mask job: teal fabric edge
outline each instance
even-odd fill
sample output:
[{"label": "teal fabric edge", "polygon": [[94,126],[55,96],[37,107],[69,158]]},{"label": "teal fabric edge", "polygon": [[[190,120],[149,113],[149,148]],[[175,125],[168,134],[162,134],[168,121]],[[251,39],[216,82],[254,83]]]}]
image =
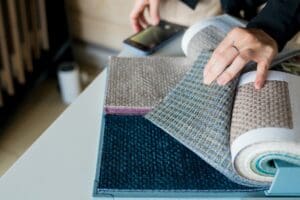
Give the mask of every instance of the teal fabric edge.
[{"label": "teal fabric edge", "polygon": [[266,154],[260,156],[255,159],[253,159],[251,163],[251,167],[252,171],[258,174],[265,176],[274,177],[276,173],[276,168],[270,164],[270,161],[279,160],[285,161],[289,163],[295,164],[300,166],[300,156],[294,155],[295,154],[290,154],[284,153],[286,154],[275,152],[274,153],[270,153]]}]

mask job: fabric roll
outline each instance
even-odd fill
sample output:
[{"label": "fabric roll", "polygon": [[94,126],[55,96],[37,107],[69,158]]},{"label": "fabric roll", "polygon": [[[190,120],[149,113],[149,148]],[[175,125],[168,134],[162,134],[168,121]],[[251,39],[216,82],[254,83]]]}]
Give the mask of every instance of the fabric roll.
[{"label": "fabric roll", "polygon": [[251,188],[237,184],[231,181],[173,138],[162,130],[141,116],[111,115],[105,115],[105,125],[102,139],[100,167],[99,177],[97,177],[97,184],[98,192],[117,192],[124,191],[128,192],[137,191],[141,192],[146,191],[169,191],[176,192],[183,191],[228,192],[256,191],[260,188]]},{"label": "fabric roll", "polygon": [[267,81],[264,86],[261,90],[256,90],[253,85],[253,82],[240,86],[237,90],[233,110],[231,123],[230,140],[231,143],[238,137],[244,133],[253,129],[268,127],[289,128],[290,130],[293,126],[291,106],[289,96],[288,83],[284,81]]},{"label": "fabric roll", "polygon": [[255,72],[249,72],[243,75],[239,81],[235,80],[225,86],[218,86],[215,82],[209,86],[202,84],[203,69],[211,54],[207,52],[202,52],[191,69],[182,80],[154,110],[147,114],[146,118],[172,136],[191,150],[208,163],[233,181],[244,185],[265,188],[270,185],[276,172],[274,160],[281,160],[291,164],[300,165],[300,127],[299,123],[300,115],[299,99],[300,93],[298,88],[300,83],[299,77],[287,73],[270,71],[266,84],[261,90],[255,90],[253,84],[256,74]]},{"label": "fabric roll", "polygon": [[251,81],[242,84],[238,87],[234,104],[232,117],[230,138],[231,144],[232,161],[235,169],[238,173],[247,178],[262,182],[272,182],[276,172],[274,160],[279,160],[300,166],[300,159],[299,118],[299,92],[297,92],[299,85],[299,78],[295,76],[280,72],[271,71],[265,86],[260,90],[255,90],[253,83],[256,73],[252,73]]},{"label": "fabric roll", "polygon": [[105,112],[109,114],[127,114],[142,115],[148,112],[163,99],[174,86],[181,80],[184,75],[192,66],[192,61],[183,57],[155,57],[133,58],[129,58],[111,57],[108,70],[108,78],[106,95],[105,106]]}]

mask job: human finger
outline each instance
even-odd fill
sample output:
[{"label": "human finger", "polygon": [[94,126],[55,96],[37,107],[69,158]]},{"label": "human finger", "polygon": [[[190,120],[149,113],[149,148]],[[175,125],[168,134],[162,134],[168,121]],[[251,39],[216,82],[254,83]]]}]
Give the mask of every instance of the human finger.
[{"label": "human finger", "polygon": [[215,58],[214,60],[213,58],[217,52],[222,52],[231,45],[233,44],[233,40],[227,35],[228,36],[224,38],[216,48],[213,52],[212,56],[211,57],[204,68],[204,72],[203,74],[204,78],[206,77],[207,73],[207,72],[210,68],[210,66],[215,62]]},{"label": "human finger", "polygon": [[131,10],[130,18],[130,22],[132,27],[135,32],[137,32],[141,31],[143,27],[142,26],[140,23],[140,19],[139,21],[141,15],[143,15],[144,9],[145,9],[147,5],[146,4],[143,0],[138,0],[140,1],[136,1],[136,3],[132,11]]},{"label": "human finger", "polygon": [[211,84],[225,69],[228,65],[232,63],[232,62],[236,57],[239,53],[237,49],[236,49],[230,45],[222,52],[221,52],[216,49],[211,58],[209,62],[205,67],[204,74],[204,84]]},{"label": "human finger", "polygon": [[244,67],[250,60],[239,55],[240,56],[237,56],[229,67],[218,77],[217,82],[220,85],[225,85],[230,81],[236,77]]},{"label": "human finger", "polygon": [[150,14],[152,25],[156,25],[158,24],[160,20],[159,7],[160,0],[149,0],[149,8]]},{"label": "human finger", "polygon": [[257,64],[257,69],[255,83],[254,82],[255,89],[261,89],[263,86],[267,77],[268,72],[268,68],[269,64],[266,62],[262,61],[258,63]]},{"label": "human finger", "polygon": [[139,22],[143,29],[147,28],[149,25],[146,19],[145,20],[145,16],[142,14],[141,13],[139,20]]}]

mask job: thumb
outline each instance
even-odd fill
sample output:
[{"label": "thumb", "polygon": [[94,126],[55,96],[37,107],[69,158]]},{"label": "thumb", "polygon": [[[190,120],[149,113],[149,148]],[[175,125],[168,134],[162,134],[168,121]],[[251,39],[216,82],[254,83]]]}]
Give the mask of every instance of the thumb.
[{"label": "thumb", "polygon": [[156,25],[158,24],[160,20],[159,9],[160,0],[150,0],[149,2],[150,18],[151,16],[152,25]]}]

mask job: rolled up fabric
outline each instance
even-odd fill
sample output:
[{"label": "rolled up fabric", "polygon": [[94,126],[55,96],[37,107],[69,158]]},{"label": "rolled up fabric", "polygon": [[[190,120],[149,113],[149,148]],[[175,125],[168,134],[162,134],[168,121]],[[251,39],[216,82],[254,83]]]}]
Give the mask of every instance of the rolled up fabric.
[{"label": "rolled up fabric", "polygon": [[298,165],[300,165],[300,106],[299,102],[300,92],[298,88],[300,84],[300,77],[286,73],[275,71],[270,72],[264,88],[258,91],[254,89],[253,83],[255,79],[256,72],[249,72],[241,76],[239,81],[235,80],[224,86],[218,86],[215,82],[208,86],[203,84],[203,69],[210,56],[210,52],[203,52],[183,79],[154,110],[147,114],[146,118],[172,136],[230,179],[240,184],[259,187],[266,187],[272,182],[276,169],[272,163],[277,159]]},{"label": "rolled up fabric", "polygon": [[270,71],[266,84],[261,90],[255,90],[253,84],[255,77],[255,72],[250,72],[242,76],[237,91],[233,108],[230,136],[231,150],[233,164],[236,171],[241,175],[246,178],[262,182],[272,182],[276,169],[274,165],[274,160],[281,160],[298,165],[300,165],[300,124],[300,109],[299,102],[300,92],[298,88],[300,84],[300,80],[298,76],[276,71]]}]

